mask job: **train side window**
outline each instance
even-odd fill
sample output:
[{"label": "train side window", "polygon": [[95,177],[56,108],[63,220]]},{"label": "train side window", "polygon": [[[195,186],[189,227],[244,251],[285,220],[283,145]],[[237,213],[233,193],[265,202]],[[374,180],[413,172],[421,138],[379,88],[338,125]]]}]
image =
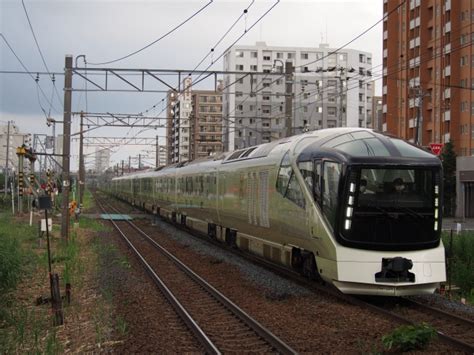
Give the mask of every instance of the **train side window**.
[{"label": "train side window", "polygon": [[314,164],[314,196],[316,201],[321,205],[321,177],[322,179],[321,172],[321,161],[315,161]]},{"label": "train side window", "polygon": [[339,183],[341,171],[341,164],[333,162],[324,162],[323,168],[322,195],[322,208],[323,212],[333,228],[335,227],[337,207],[338,205],[338,195]]},{"label": "train side window", "polygon": [[308,187],[309,187],[310,191],[313,191],[314,181],[313,161],[307,161],[305,162],[300,162],[299,161],[298,166],[305,182]]},{"label": "train side window", "polygon": [[286,191],[285,198],[287,198],[295,203],[295,204],[304,209],[305,207],[305,202],[303,193],[300,185],[296,178],[295,173],[292,171],[290,179]]},{"label": "train side window", "polygon": [[278,174],[276,185],[276,188],[278,192],[284,196],[285,196],[288,185],[291,175],[292,169],[290,163],[289,153],[287,152],[284,156],[282,160]]}]

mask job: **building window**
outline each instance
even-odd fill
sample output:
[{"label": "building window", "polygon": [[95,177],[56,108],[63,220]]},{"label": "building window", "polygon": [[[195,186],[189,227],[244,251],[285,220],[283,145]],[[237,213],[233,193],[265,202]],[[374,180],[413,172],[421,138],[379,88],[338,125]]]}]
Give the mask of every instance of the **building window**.
[{"label": "building window", "polygon": [[238,57],[243,58],[244,56],[244,52],[242,51],[236,51],[235,53],[237,58]]},{"label": "building window", "polygon": [[236,71],[243,71],[244,69],[244,65],[240,64],[237,64],[236,67]]},{"label": "building window", "polygon": [[270,61],[271,59],[271,57],[267,55],[268,56],[263,56],[263,60],[266,61]]},{"label": "building window", "polygon": [[241,78],[236,81],[240,84],[243,84],[244,83],[244,79],[242,78]]},{"label": "building window", "polygon": [[301,53],[301,59],[309,59],[309,54],[307,53]]},{"label": "building window", "polygon": [[372,64],[372,58],[371,57],[367,57],[367,64]]},{"label": "building window", "polygon": [[294,57],[294,53],[287,53],[287,59],[293,59]]},{"label": "building window", "polygon": [[328,80],[327,82],[327,86],[330,87],[336,87],[337,83],[337,81],[335,80]]},{"label": "building window", "polygon": [[256,72],[258,70],[257,65],[251,65],[250,68],[251,71],[255,71]]},{"label": "building window", "polygon": [[332,94],[328,94],[328,102],[333,102],[337,101],[335,99],[336,96],[333,92]]},{"label": "building window", "polygon": [[237,110],[242,111],[243,109],[243,105],[239,104],[241,105],[237,105]]},{"label": "building window", "polygon": [[251,54],[251,58],[257,58],[258,54],[258,52],[254,51],[252,51]]},{"label": "building window", "polygon": [[462,101],[461,104],[461,112],[465,112],[467,109],[467,103],[466,101]]},{"label": "building window", "polygon": [[359,62],[361,63],[365,63],[365,55],[363,54],[359,54]]},{"label": "building window", "polygon": [[242,97],[243,95],[243,93],[238,91],[236,93],[235,91],[235,96],[238,97]]},{"label": "building window", "polygon": [[462,56],[460,59],[460,65],[463,66],[467,64],[468,60],[468,56]]},{"label": "building window", "polygon": [[278,60],[279,59],[283,59],[283,53],[277,52],[276,56]]},{"label": "building window", "polygon": [[336,108],[334,107],[329,107],[328,106],[327,111],[328,116],[336,116]]}]

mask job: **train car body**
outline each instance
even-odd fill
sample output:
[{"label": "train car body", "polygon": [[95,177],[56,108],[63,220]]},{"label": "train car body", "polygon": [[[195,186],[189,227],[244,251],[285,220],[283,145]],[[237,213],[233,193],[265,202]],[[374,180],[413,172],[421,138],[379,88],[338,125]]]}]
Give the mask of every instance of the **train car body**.
[{"label": "train car body", "polygon": [[301,272],[311,278],[320,278],[335,285],[343,293],[394,296],[432,293],[445,279],[445,252],[440,238],[442,194],[442,166],[437,157],[399,139],[392,138],[366,129],[338,128],[311,132],[202,160],[179,164],[158,170],[114,178],[109,188],[115,195],[143,208],[244,250]]}]

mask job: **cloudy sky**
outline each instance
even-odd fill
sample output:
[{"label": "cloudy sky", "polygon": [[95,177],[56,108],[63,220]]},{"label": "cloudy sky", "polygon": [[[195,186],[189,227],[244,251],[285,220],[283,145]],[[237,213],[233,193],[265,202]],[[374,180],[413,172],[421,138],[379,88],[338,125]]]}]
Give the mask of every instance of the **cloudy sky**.
[{"label": "cloudy sky", "polygon": [[[76,56],[85,54],[89,67],[175,69],[189,70],[194,68],[250,4],[248,12],[215,50],[213,59],[210,55],[198,69],[204,69],[241,35],[248,30],[238,44],[251,45],[258,41],[265,41],[267,45],[316,47],[322,42],[329,43],[332,48],[342,46],[382,18],[382,1],[370,0],[339,1],[301,0],[246,0],[131,0],[127,1],[107,0],[23,0],[36,37],[50,72],[63,73],[65,54]],[[6,72],[25,70],[0,36],[0,125],[13,119],[24,133],[51,133],[51,128],[46,126],[46,115],[62,121],[64,75],[57,75],[55,84],[58,94],[53,89],[52,80],[46,75],[40,75],[38,85],[29,75]],[[27,69],[35,73],[47,71],[35,43],[21,0],[0,0],[0,31]],[[156,115],[161,111],[163,95],[158,93],[91,93],[87,94],[87,108],[89,112],[137,113],[156,105],[149,115]],[[373,53],[373,67],[382,64],[382,25],[380,24],[347,47]],[[138,54],[106,66],[95,66],[91,64],[109,61],[125,56],[149,44],[208,4],[211,4],[173,33]],[[140,130],[102,128],[89,133],[96,136],[135,136]],[[127,147],[116,148],[111,160],[118,161],[139,153],[144,147]],[[86,94],[74,91],[72,101],[73,111],[86,110]],[[165,132],[150,130],[139,134],[145,137],[152,137]],[[247,30],[276,2],[275,6],[254,28]],[[84,82],[75,77],[73,85],[74,89],[84,89]],[[222,70],[222,60],[218,60],[211,69]],[[73,121],[73,132],[78,131],[78,117]],[[73,169],[77,166],[74,146],[72,164]],[[201,88],[212,88],[212,82],[202,83]],[[175,84],[176,78],[170,78],[170,83]],[[81,58],[77,66],[84,66]],[[376,87],[380,94],[380,81]],[[57,134],[63,127],[57,126]]]}]

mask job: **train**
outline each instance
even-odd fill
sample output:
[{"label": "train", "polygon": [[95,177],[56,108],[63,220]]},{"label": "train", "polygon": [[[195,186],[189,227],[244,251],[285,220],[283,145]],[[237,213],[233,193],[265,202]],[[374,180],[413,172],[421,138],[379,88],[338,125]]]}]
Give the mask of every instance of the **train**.
[{"label": "train", "polygon": [[315,279],[332,284],[343,293],[359,295],[398,296],[431,294],[446,280],[445,251],[441,238],[442,216],[441,209],[443,197],[442,185],[443,177],[442,165],[438,157],[401,139],[365,128],[332,128],[313,131],[226,153],[188,162],[183,162],[149,171],[132,173],[113,178],[108,188],[110,193],[136,206],[234,247],[297,271],[311,279]]}]

